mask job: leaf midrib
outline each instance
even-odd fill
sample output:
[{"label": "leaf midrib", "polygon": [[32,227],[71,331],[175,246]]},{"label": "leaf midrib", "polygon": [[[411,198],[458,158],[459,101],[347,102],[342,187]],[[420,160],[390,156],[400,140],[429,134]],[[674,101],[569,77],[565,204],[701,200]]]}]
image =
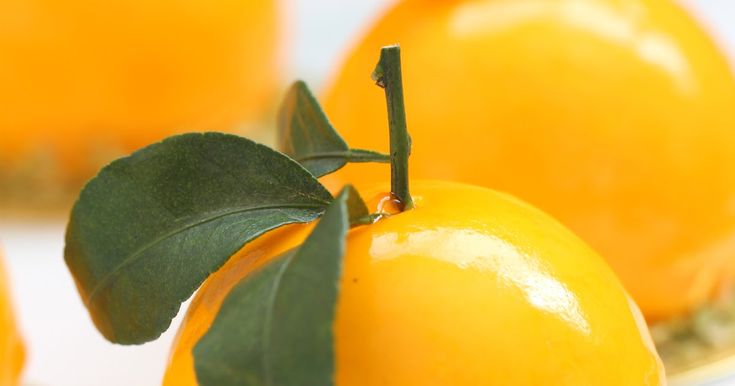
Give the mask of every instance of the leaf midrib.
[{"label": "leaf midrib", "polygon": [[123,269],[135,263],[142,257],[143,253],[164,241],[178,234],[195,227],[225,217],[251,211],[256,211],[272,209],[309,209],[324,208],[324,206],[316,204],[304,204],[302,205],[271,205],[255,207],[248,207],[212,216],[193,223],[171,232],[165,234],[148,243],[133,253],[121,264],[111,271],[97,283],[87,297],[85,304],[89,308],[98,292],[109,285],[113,278],[120,274]]}]

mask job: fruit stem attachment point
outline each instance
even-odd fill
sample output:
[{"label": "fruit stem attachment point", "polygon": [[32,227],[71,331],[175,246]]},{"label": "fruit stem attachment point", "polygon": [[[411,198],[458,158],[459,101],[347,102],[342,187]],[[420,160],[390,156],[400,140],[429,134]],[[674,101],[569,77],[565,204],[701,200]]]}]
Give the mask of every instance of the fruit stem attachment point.
[{"label": "fruit stem attachment point", "polygon": [[390,136],[391,180],[391,192],[400,202],[403,210],[411,209],[414,205],[409,190],[408,167],[408,161],[411,150],[411,140],[407,130],[404,101],[401,68],[400,49],[398,45],[382,47],[379,61],[371,77],[379,87],[384,88],[385,92],[388,112]]}]

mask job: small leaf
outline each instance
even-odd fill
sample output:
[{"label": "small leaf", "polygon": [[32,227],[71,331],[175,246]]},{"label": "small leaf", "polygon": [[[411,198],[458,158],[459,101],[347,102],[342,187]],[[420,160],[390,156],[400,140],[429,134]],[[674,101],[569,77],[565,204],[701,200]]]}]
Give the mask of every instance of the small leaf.
[{"label": "small leaf", "polygon": [[312,233],[299,248],[292,250],[277,258],[261,269],[242,279],[228,295],[211,327],[194,348],[195,368],[200,386],[328,386],[334,384],[334,338],[333,329],[345,244],[345,236],[349,227],[348,212],[351,217],[359,217],[361,213],[352,213],[351,208],[361,212],[359,198],[353,188],[345,188],[330,206]]},{"label": "small leaf", "polygon": [[107,339],[117,343],[136,344],[155,339],[167,328],[183,302],[197,289],[204,279],[246,243],[267,231],[285,224],[311,221],[317,218],[331,201],[331,196],[317,180],[297,163],[280,153],[246,139],[226,134],[181,134],[145,148],[110,164],[86,185],[72,211],[66,234],[65,260],[96,326]]},{"label": "small leaf", "polygon": [[366,205],[356,189],[351,185],[346,185],[343,189],[342,194],[346,195],[346,204],[349,215],[349,220],[350,224],[362,224],[363,219],[370,217],[370,214]]},{"label": "small leaf", "polygon": [[348,162],[390,162],[390,156],[368,150],[350,149],[344,140],[332,126],[316,99],[303,81],[296,81],[290,89],[282,105],[278,115],[279,149],[300,163],[313,174],[318,177],[331,173],[341,168]]}]

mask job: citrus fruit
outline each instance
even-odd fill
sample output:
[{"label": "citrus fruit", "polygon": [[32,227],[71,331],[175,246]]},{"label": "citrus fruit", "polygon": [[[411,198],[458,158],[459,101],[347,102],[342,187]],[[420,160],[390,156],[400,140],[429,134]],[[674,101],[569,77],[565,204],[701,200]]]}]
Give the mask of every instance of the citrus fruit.
[{"label": "citrus fruit", "polygon": [[151,1],[143,0],[112,2],[101,0],[8,0],[0,3],[0,102],[3,107],[0,116],[0,182],[30,185],[21,194],[53,188],[51,183],[79,183],[111,159],[176,132],[191,130],[232,130],[262,114],[275,90],[279,65],[276,4],[273,0],[238,1],[234,0]]},{"label": "citrus fruit", "polygon": [[[479,187],[447,182],[413,181],[412,188],[415,208],[399,213],[394,210],[386,185],[366,190],[370,208],[387,214],[371,225],[354,228],[348,235],[335,323],[336,385],[423,385],[645,385],[665,385],[663,370],[640,314],[606,263],[579,239],[550,217],[510,196]],[[228,292],[242,278],[259,269],[277,255],[300,244],[313,226],[294,225],[266,234],[247,245],[206,281],[192,302],[174,345],[163,385],[172,386],[197,386],[191,350],[210,326]]]},{"label": "citrus fruit", "polygon": [[5,271],[2,259],[2,254],[0,254],[0,385],[5,386],[13,386],[18,385],[20,375],[24,360],[24,348],[18,331],[16,327],[9,296],[9,289],[7,283],[8,278]]},{"label": "citrus fruit", "polygon": [[[650,321],[686,314],[720,293],[735,277],[735,168],[735,83],[725,58],[697,23],[674,2],[659,0],[481,0],[447,1],[404,0],[388,11],[351,51],[329,86],[324,102],[327,115],[352,146],[383,151],[389,148],[386,137],[374,134],[387,118],[381,89],[361,87],[375,64],[375,52],[380,46],[399,41],[405,50],[403,60],[407,115],[416,150],[410,161],[411,177],[462,181],[512,193],[559,219],[605,257]],[[335,188],[346,182],[361,184],[388,179],[390,168],[355,164],[324,180]]]}]

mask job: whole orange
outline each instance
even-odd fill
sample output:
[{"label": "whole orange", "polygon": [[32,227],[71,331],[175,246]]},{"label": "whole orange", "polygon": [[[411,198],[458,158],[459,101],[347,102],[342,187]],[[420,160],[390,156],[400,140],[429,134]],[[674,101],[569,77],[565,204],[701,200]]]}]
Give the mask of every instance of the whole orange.
[{"label": "whole orange", "polygon": [[0,3],[0,131],[0,168],[48,174],[66,179],[86,179],[112,156],[126,153],[176,132],[190,130],[231,130],[263,113],[275,90],[280,62],[277,29],[277,6],[275,0],[136,0],[118,1],[96,0],[5,0]]},{"label": "whole orange", "polygon": [[[543,213],[510,196],[479,187],[436,181],[413,181],[414,209],[384,217],[373,224],[356,228],[348,234],[334,330],[337,385],[385,386],[570,385],[623,385],[656,386],[665,384],[663,370],[639,311],[604,261],[572,233]],[[235,284],[279,254],[302,243],[312,226],[295,225],[269,233],[250,243],[207,280],[193,300],[175,342],[163,385],[168,386],[196,386],[191,349],[210,327],[224,299]],[[391,204],[385,185],[367,191],[366,197],[374,197],[368,209],[380,211]]]},{"label": "whole orange", "polygon": [[9,289],[7,283],[7,278],[2,259],[2,254],[0,254],[0,385],[5,386],[14,386],[19,384],[19,379],[24,361],[25,355],[23,344],[15,324],[15,320],[10,302]]},{"label": "whole orange", "polygon": [[[373,133],[387,121],[382,90],[362,87],[376,61],[375,51],[385,44],[399,42],[404,49],[403,62],[408,123],[415,140],[410,166],[412,177],[463,181],[510,192],[550,213],[579,235],[607,259],[648,318],[654,320],[688,312],[717,295],[735,276],[735,84],[728,63],[698,24],[674,2],[662,0],[469,0],[444,1],[404,0],[388,11],[351,51],[326,92],[325,106],[328,116],[352,146],[387,151],[387,138]],[[335,187],[346,181],[367,183],[388,178],[390,168],[354,164],[326,180]]]}]

